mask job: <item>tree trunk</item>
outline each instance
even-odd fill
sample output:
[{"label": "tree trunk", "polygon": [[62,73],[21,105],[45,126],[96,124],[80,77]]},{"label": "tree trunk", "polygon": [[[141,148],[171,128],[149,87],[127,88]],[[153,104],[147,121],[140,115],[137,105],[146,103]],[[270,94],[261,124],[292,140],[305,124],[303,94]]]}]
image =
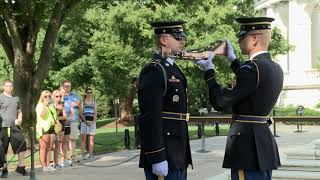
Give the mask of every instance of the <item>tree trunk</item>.
[{"label": "tree trunk", "polygon": [[132,84],[129,85],[127,97],[123,98],[120,99],[120,121],[126,121],[128,122],[133,120],[133,101],[135,97],[137,88],[136,81],[135,79],[134,79]]},{"label": "tree trunk", "polygon": [[[39,93],[39,88],[35,89],[35,88],[33,84],[33,72],[32,68],[28,67],[28,65],[26,65],[19,67],[20,65],[16,64],[16,66],[14,69],[14,75],[13,73],[14,79],[14,93],[19,97],[20,101],[20,107],[22,111],[23,119],[22,127],[26,133],[26,131],[30,132],[30,129],[32,126],[35,127],[36,120],[35,111],[36,102],[38,101]],[[16,53],[15,55],[15,59],[27,59],[27,57],[22,55],[21,53]],[[29,62],[31,61],[26,61]]]}]

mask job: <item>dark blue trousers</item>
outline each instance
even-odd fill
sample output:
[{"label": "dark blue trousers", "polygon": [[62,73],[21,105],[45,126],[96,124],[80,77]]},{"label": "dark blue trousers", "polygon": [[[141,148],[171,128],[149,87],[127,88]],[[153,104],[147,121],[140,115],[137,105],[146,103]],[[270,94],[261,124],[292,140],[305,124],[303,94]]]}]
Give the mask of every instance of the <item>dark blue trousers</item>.
[{"label": "dark blue trousers", "polygon": [[231,180],[271,180],[272,178],[272,170],[262,171],[244,170],[235,169],[231,169]]},{"label": "dark blue trousers", "polygon": [[[181,169],[183,170],[169,170],[168,175],[163,179],[168,180],[187,180],[187,170],[185,169]],[[151,172],[153,171],[151,170],[146,170],[145,168],[144,173],[145,171],[146,180],[158,180],[158,176],[157,176]]]}]

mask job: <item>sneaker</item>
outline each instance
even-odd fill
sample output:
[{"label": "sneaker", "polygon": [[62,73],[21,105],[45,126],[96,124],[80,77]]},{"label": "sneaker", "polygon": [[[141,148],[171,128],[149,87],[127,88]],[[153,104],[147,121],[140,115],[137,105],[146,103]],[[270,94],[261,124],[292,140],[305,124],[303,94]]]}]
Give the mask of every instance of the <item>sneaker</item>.
[{"label": "sneaker", "polygon": [[49,166],[47,168],[48,171],[56,171],[58,169],[53,168],[55,167]]},{"label": "sneaker", "polygon": [[25,166],[17,166],[16,170],[14,171],[17,173],[22,175],[23,176],[27,176],[30,174],[25,170]]},{"label": "sneaker", "polygon": [[95,160],[97,158],[92,154],[90,154],[89,159],[91,160]]},{"label": "sneaker", "polygon": [[42,172],[49,172],[49,171],[48,167],[42,167]]},{"label": "sneaker", "polygon": [[44,172],[49,172],[57,170],[55,169],[50,166],[46,167],[43,167],[42,170]]},{"label": "sneaker", "polygon": [[76,156],[74,155],[75,156],[71,156],[71,160],[73,164],[74,163],[80,162],[79,158],[78,160],[76,160]]},{"label": "sneaker", "polygon": [[54,168],[58,170],[59,170],[63,167],[58,163],[54,165]]},{"label": "sneaker", "polygon": [[0,177],[1,178],[7,178],[8,176],[8,170],[9,169],[5,168],[3,170],[2,168],[2,173]]},{"label": "sneaker", "polygon": [[86,154],[82,154],[82,160],[86,160],[87,158],[86,159]]},{"label": "sneaker", "polygon": [[67,167],[72,166],[72,161],[68,160],[63,160],[65,161],[61,163],[61,167]]}]

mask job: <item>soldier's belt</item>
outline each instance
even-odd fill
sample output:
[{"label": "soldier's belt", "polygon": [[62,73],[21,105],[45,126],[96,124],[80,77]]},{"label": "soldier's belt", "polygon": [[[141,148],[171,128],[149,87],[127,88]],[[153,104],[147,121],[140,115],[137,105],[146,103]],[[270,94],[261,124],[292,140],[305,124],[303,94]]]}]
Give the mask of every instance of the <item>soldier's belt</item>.
[{"label": "soldier's belt", "polygon": [[269,119],[269,117],[267,116],[258,116],[242,115],[234,115],[232,116],[233,120],[233,121],[237,122],[248,123],[267,123]]},{"label": "soldier's belt", "polygon": [[178,120],[189,121],[189,113],[183,113],[167,112],[162,112],[162,118],[165,119],[174,120]]}]

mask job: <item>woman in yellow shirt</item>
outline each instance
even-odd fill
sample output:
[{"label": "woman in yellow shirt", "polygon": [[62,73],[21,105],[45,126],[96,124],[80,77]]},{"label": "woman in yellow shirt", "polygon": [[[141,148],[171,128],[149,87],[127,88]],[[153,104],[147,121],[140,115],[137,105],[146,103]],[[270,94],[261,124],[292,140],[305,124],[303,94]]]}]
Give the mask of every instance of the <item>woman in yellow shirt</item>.
[{"label": "woman in yellow shirt", "polygon": [[39,149],[40,157],[40,163],[42,167],[44,172],[52,171],[56,170],[53,167],[49,166],[50,161],[51,141],[51,135],[55,133],[54,128],[55,121],[56,117],[57,117],[55,108],[51,105],[50,106],[51,98],[51,92],[47,90],[45,90],[41,92],[41,93],[39,101],[36,107],[37,122],[36,127],[36,131],[37,137],[39,140],[40,151]]}]

